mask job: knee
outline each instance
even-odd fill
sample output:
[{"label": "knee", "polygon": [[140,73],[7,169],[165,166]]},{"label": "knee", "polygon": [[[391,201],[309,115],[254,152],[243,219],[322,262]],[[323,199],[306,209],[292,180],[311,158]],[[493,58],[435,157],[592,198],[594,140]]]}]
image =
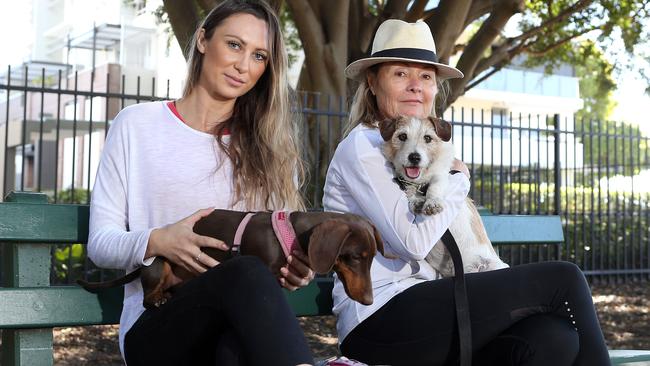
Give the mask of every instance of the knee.
[{"label": "knee", "polygon": [[584,276],[581,269],[575,264],[571,262],[563,261],[553,263],[556,265],[556,270],[565,274],[568,276],[573,277],[577,277],[584,278]]},{"label": "knee", "polygon": [[555,262],[545,262],[540,264],[544,266],[546,276],[557,279],[559,281],[566,283],[572,283],[576,282],[580,283],[585,282],[586,284],[586,279],[581,269],[575,264],[570,262],[562,261]]}]

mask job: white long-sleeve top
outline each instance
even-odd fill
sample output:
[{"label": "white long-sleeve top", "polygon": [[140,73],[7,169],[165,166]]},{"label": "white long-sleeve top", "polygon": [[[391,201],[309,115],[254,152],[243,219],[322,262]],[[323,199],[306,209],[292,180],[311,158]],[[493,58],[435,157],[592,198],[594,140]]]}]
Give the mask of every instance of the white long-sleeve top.
[{"label": "white long-sleeve top", "polygon": [[[102,154],[92,195],[90,214],[88,256],[99,267],[124,269],[130,272],[137,267],[150,264],[154,259],[143,260],[151,230],[176,222],[203,208],[244,209],[241,203],[233,206],[230,201],[233,194],[232,177],[232,166],[212,135],[192,129],[176,117],[168,107],[166,102],[154,102],[130,106],[121,111],[112,123]],[[124,307],[121,316],[119,337],[120,351],[124,354],[124,336],[144,310],[142,305],[143,293],[139,279],[125,285]],[[230,136],[224,136],[224,142],[228,142]]]},{"label": "white long-sleeve top", "polygon": [[365,306],[350,299],[345,292],[341,282],[336,276],[333,292],[334,307],[333,312],[337,317],[337,329],[340,343],[360,323],[389,301],[393,297],[408,288],[421,282],[441,278],[438,273],[424,261],[425,257],[442,236],[458,213],[468,193],[470,186],[468,178],[463,174],[449,175],[449,184],[443,200],[444,209],[441,213],[431,216],[415,215],[410,211],[406,195],[393,181],[394,173],[381,151],[383,141],[378,129],[359,125],[339,144],[328,169],[324,190],[323,205],[326,211],[351,212],[367,218],[376,226],[384,241],[385,252],[399,258],[388,259],[379,253],[374,258],[371,269],[374,298],[373,305]]}]

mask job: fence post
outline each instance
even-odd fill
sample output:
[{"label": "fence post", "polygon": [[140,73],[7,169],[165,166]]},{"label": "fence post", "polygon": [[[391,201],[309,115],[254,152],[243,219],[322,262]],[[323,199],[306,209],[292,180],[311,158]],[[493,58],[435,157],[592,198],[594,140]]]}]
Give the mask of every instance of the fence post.
[{"label": "fence post", "polygon": [[561,177],[560,146],[561,142],[560,135],[560,115],[555,113],[554,118],[554,133],[553,131],[554,139],[554,179],[555,183],[554,202],[554,214],[559,215],[561,211]]}]

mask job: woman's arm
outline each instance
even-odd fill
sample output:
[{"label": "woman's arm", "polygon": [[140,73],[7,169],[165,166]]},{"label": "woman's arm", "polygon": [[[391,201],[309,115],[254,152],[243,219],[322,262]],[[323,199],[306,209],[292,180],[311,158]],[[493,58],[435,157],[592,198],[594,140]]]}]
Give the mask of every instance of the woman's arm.
[{"label": "woman's arm", "polygon": [[127,145],[128,139],[123,112],[116,117],[110,129],[102,153],[92,194],[90,209],[89,237],[88,242],[88,256],[98,266],[107,268],[130,269],[141,265],[150,263],[152,259],[145,263],[144,259],[151,230],[128,231],[127,204],[127,170],[128,152]]},{"label": "woman's arm", "polygon": [[463,174],[448,175],[449,183],[443,199],[443,212],[432,216],[414,215],[409,209],[409,204],[404,192],[393,181],[393,171],[379,150],[382,141],[377,131],[366,130],[351,134],[338,148],[332,168],[335,178],[350,194],[368,219],[375,224],[384,238],[396,254],[404,258],[419,260],[423,259],[443,234],[457,215],[467,196],[469,189],[469,179]]}]

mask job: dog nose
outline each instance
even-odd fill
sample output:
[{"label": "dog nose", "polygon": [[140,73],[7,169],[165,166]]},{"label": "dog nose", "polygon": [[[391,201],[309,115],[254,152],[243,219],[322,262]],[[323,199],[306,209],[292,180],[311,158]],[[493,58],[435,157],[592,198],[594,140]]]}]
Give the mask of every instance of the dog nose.
[{"label": "dog nose", "polygon": [[408,155],[408,159],[410,163],[414,164],[418,164],[420,162],[421,158],[420,154],[418,153],[412,153]]}]

